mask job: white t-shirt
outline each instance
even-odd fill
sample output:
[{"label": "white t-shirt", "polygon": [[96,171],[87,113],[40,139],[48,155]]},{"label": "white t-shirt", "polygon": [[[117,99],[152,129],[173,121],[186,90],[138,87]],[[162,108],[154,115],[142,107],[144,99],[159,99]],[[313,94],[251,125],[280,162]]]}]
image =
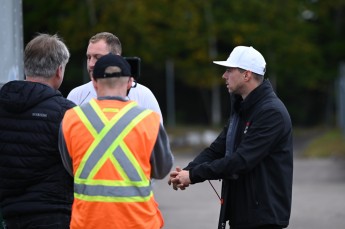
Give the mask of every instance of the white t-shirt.
[{"label": "white t-shirt", "polygon": [[[161,123],[163,123],[163,119],[160,108],[158,102],[150,89],[145,86],[138,83],[137,82],[137,86],[135,88],[131,88],[129,94],[128,93],[128,98],[137,102],[139,106],[143,107],[144,108],[150,109],[158,113],[161,117]],[[71,90],[71,91],[66,98],[72,101],[77,105],[81,105],[88,102],[93,98],[97,98],[97,95],[92,83],[92,81],[77,87]]]}]

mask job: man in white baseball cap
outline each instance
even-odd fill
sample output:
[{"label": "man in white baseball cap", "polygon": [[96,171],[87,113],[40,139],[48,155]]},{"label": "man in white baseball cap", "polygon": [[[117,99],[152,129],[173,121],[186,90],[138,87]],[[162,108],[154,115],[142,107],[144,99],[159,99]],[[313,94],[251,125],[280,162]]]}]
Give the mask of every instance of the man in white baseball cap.
[{"label": "man in white baseball cap", "polygon": [[[240,95],[243,99],[259,85],[264,82],[264,76],[266,69],[266,62],[262,54],[250,46],[238,46],[233,49],[226,61],[213,61],[213,63],[223,66],[228,67],[222,77],[226,82],[227,87],[230,93]],[[269,85],[270,83],[267,81]]]},{"label": "man in white baseball cap", "polygon": [[291,208],[293,165],[292,123],[289,114],[283,103],[275,94],[269,80],[264,78],[266,63],[262,55],[252,47],[239,46],[234,48],[229,57],[226,61],[214,61],[215,64],[225,66],[226,70],[222,76],[233,99],[230,119],[223,130],[210,146],[206,148],[191,162],[183,169],[178,168],[170,173],[169,183],[175,190],[179,189],[184,190],[190,185],[210,180],[222,180],[221,208],[218,229],[224,229],[228,220],[231,229],[279,229],[286,228],[289,223]]},{"label": "man in white baseball cap", "polygon": [[226,61],[213,61],[213,63],[224,66],[229,67],[233,67],[240,68],[251,71],[260,75],[264,75],[266,70],[266,63],[264,58],[261,54],[261,53],[256,50],[252,47],[242,46],[239,46],[235,47]]}]

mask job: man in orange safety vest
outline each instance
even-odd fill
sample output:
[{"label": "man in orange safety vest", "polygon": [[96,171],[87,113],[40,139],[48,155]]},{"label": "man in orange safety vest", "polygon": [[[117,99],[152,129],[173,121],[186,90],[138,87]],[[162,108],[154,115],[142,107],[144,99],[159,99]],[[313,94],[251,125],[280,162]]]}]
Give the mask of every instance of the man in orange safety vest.
[{"label": "man in orange safety vest", "polygon": [[130,67],[126,60],[119,55],[109,54],[100,58],[95,64],[92,81],[97,93],[97,99],[93,99],[87,103],[67,111],[62,122],[59,141],[60,152],[65,166],[74,178],[74,198],[70,228],[75,229],[120,228],[151,229],[162,228],[164,223],[161,213],[154,199],[150,178],[162,179],[169,173],[173,164],[173,158],[170,148],[168,137],[164,128],[160,121],[160,115],[150,110],[139,107],[136,102],[126,99],[126,94],[132,83]]}]

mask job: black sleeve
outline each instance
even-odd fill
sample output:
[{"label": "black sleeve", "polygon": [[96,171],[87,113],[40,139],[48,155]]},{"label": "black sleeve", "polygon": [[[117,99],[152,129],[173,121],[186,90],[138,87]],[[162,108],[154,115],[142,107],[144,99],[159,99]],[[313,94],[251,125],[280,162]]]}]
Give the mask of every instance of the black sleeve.
[{"label": "black sleeve", "polygon": [[190,176],[192,183],[202,182],[206,180],[223,179],[232,179],[235,174],[244,174],[249,172],[269,154],[272,152],[277,143],[277,139],[281,136],[284,129],[284,122],[282,122],[283,118],[280,112],[274,109],[270,109],[257,115],[258,118],[248,130],[246,135],[237,148],[231,155],[216,159],[207,161],[191,167]]},{"label": "black sleeve", "polygon": [[228,124],[224,127],[222,131],[209,147],[205,148],[193,161],[189,163],[187,167],[184,168],[184,170],[190,170],[196,166],[201,164],[204,163],[213,161],[220,158],[223,158],[225,154],[226,138],[229,123],[226,123]]}]

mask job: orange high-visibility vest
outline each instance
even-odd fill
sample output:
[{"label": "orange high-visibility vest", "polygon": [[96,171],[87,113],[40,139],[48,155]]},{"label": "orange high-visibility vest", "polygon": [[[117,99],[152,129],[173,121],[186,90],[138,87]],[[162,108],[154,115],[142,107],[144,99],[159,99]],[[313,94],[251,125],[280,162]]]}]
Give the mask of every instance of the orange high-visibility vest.
[{"label": "orange high-visibility vest", "polygon": [[88,103],[74,108],[67,111],[62,123],[62,128],[67,148],[72,159],[74,179],[74,199],[72,210],[71,229],[103,229],[114,228],[125,229],[130,228],[141,229],[154,229],[163,227],[163,218],[154,199],[150,181],[151,168],[150,157],[157,138],[160,122],[159,115],[147,109],[139,108],[134,101],[98,100],[93,99]]}]

